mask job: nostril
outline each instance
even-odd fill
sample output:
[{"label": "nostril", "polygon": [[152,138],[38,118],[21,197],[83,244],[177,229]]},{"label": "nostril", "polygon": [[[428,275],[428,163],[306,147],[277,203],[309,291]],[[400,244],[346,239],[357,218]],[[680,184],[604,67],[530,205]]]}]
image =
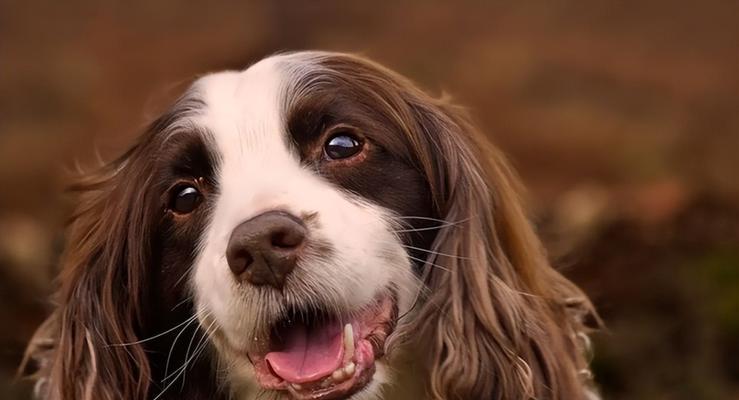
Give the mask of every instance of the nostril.
[{"label": "nostril", "polygon": [[273,233],[270,238],[270,242],[273,247],[284,249],[292,249],[299,246],[304,240],[305,235],[302,231],[295,229],[289,229],[287,230],[280,230]]},{"label": "nostril", "polygon": [[240,249],[242,250],[237,251],[228,259],[228,263],[230,268],[234,274],[239,275],[243,273],[254,261],[253,257],[249,251],[245,249]]},{"label": "nostril", "polygon": [[272,211],[257,216],[240,224],[232,231],[226,251],[226,256],[229,267],[238,282],[247,281],[255,286],[268,285],[281,289],[285,282],[287,277],[293,270],[297,264],[300,252],[308,238],[308,232],[306,227],[300,219],[284,212]]}]

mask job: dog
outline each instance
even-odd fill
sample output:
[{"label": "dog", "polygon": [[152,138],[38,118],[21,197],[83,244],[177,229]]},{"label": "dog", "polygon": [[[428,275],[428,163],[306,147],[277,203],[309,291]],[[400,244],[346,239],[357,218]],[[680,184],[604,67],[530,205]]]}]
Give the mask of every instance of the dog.
[{"label": "dog", "polygon": [[272,55],[242,71],[219,72],[198,78],[165,114],[155,120],[124,156],[83,177],[73,187],[79,203],[68,227],[53,311],[30,342],[26,357],[36,366],[36,396],[42,399],[393,399],[593,399],[598,397],[588,365],[589,336],[597,316],[586,295],[551,266],[521,204],[519,181],[501,153],[483,138],[463,109],[425,94],[406,78],[359,55],[308,51]]}]

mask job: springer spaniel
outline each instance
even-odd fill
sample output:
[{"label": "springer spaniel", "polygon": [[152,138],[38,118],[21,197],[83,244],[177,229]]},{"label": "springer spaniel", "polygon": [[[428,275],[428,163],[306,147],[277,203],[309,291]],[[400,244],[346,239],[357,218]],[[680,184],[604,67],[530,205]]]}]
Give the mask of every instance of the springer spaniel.
[{"label": "springer spaniel", "polygon": [[586,295],[552,268],[519,200],[517,178],[500,153],[488,144],[459,108],[425,94],[405,78],[365,58],[340,53],[298,52],[269,57],[242,71],[221,72],[199,78],[164,116],[159,117],[124,156],[78,182],[79,205],[69,227],[54,311],[30,343],[27,357],[38,365],[36,392],[38,398],[58,400],[169,399],[596,399],[587,362],[589,321],[598,321]]}]

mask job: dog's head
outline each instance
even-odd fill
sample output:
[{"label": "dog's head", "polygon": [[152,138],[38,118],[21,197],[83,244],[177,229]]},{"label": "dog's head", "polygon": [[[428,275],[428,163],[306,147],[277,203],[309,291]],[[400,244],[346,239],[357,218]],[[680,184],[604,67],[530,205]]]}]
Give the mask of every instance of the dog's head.
[{"label": "dog's head", "polygon": [[591,311],[585,296],[549,266],[540,244],[520,207],[515,179],[502,157],[478,135],[461,112],[443,101],[430,98],[397,74],[359,57],[335,53],[303,52],[270,57],[243,71],[211,74],[197,80],[179,101],[123,157],[81,183],[81,205],[70,228],[56,312],[39,333],[32,351],[40,352],[40,339],[52,339],[42,367],[42,392],[53,398],[140,398],[202,392],[216,388],[225,396],[285,395],[300,399],[341,399],[357,394],[378,394],[401,368],[393,362],[404,349],[412,350],[429,395],[438,398],[582,398],[587,370],[581,349],[582,316]]}]

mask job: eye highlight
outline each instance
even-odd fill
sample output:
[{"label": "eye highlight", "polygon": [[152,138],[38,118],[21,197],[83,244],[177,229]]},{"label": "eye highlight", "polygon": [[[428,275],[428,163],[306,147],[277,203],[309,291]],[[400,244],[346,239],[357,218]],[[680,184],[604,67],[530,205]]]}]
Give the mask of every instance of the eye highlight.
[{"label": "eye highlight", "polygon": [[359,153],[363,147],[363,142],[351,134],[350,133],[342,132],[332,136],[324,143],[324,153],[329,159],[336,160],[349,158]]},{"label": "eye highlight", "polygon": [[178,214],[188,214],[194,211],[202,201],[202,195],[198,189],[192,184],[182,184],[177,186],[171,191],[168,209]]}]

